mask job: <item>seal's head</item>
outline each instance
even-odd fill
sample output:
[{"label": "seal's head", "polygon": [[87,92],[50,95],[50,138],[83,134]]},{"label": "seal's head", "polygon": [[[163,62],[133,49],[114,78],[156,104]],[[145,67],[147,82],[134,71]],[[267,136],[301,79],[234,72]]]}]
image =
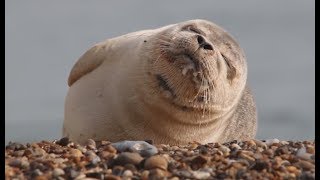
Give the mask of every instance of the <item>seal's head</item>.
[{"label": "seal's head", "polygon": [[192,111],[192,115],[197,114],[205,117],[206,113],[214,114],[218,117],[221,116],[232,108],[239,99],[246,84],[247,72],[247,67],[245,57],[243,52],[236,41],[225,31],[220,27],[211,22],[204,20],[192,20],[162,28],[146,42],[147,51],[153,53],[149,57],[147,64],[148,68],[146,82],[147,85],[151,86],[154,91],[144,92],[150,95],[151,99],[157,99],[166,102],[158,104],[166,104],[164,109],[177,108],[184,112],[188,112]]}]

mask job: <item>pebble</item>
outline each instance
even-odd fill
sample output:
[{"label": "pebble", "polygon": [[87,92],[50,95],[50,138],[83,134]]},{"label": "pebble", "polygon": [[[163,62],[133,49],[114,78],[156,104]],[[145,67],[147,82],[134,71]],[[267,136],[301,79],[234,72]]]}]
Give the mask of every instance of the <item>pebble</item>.
[{"label": "pebble", "polygon": [[154,155],[156,156],[152,156],[147,159],[146,160],[144,164],[144,168],[148,170],[152,169],[157,168],[164,170],[167,170],[168,164],[167,160],[163,157],[159,155]]},{"label": "pebble", "polygon": [[63,170],[59,168],[55,168],[53,171],[52,175],[55,177],[57,177],[65,174],[64,170]]},{"label": "pebble", "polygon": [[122,142],[112,143],[112,144],[117,150],[121,152],[125,151],[129,149],[132,152],[136,152],[140,154],[140,155],[144,157],[148,157],[153,155],[157,153],[158,153],[158,151],[156,147],[144,141],[120,141]]},{"label": "pebble", "polygon": [[209,172],[197,171],[193,171],[192,174],[194,177],[194,178],[199,179],[208,179],[210,177],[210,173]]},{"label": "pebble", "polygon": [[58,144],[62,146],[67,146],[69,143],[70,142],[68,137],[64,137],[62,138],[55,143]]},{"label": "pebble", "polygon": [[138,165],[143,159],[140,155],[139,153],[125,152],[123,152],[115,159],[114,164],[118,165],[122,165],[129,164]]},{"label": "pebble", "polygon": [[103,150],[109,152],[113,154],[117,153],[116,147],[115,149],[112,145],[108,145],[106,146],[105,146]]},{"label": "pebble", "polygon": [[148,170],[144,170],[141,174],[141,178],[147,180],[149,176],[150,172]]},{"label": "pebble", "polygon": [[269,140],[265,140],[267,141],[265,142],[267,146],[270,146],[276,143],[280,143],[279,139],[267,139]]},{"label": "pebble", "polygon": [[9,164],[10,166],[15,167],[20,167],[21,165],[21,160],[19,159],[16,159],[12,160]]},{"label": "pebble", "polygon": [[85,143],[85,144],[88,148],[92,150],[96,149],[96,142],[92,139],[88,139]]},{"label": "pebble", "polygon": [[253,140],[256,144],[258,147],[262,147],[263,149],[267,149],[267,144],[259,140],[255,139],[256,140]]},{"label": "pebble", "polygon": [[231,143],[231,148],[233,148],[237,150],[243,149],[238,145],[239,144],[234,143],[232,145]]},{"label": "pebble", "polygon": [[305,170],[308,170],[315,169],[315,165],[312,163],[304,160],[300,160],[297,164],[302,168]]},{"label": "pebble", "polygon": [[123,172],[123,176],[126,177],[132,177],[133,175],[133,174],[131,170],[126,170]]},{"label": "pebble", "polygon": [[71,156],[74,157],[82,157],[83,155],[81,151],[77,149],[71,149],[70,152]]},{"label": "pebble", "polygon": [[166,178],[167,174],[165,170],[156,168],[151,170],[150,171],[148,178],[149,179],[164,179],[165,176]]}]

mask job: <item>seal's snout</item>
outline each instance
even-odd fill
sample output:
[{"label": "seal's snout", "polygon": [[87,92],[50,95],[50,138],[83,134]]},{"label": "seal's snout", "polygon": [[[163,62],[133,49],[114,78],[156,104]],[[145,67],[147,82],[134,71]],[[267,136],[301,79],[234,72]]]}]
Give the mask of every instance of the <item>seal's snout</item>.
[{"label": "seal's snout", "polygon": [[213,46],[208,42],[207,41],[203,36],[199,35],[197,35],[197,41],[201,49],[202,48],[206,50],[210,50],[213,51]]}]

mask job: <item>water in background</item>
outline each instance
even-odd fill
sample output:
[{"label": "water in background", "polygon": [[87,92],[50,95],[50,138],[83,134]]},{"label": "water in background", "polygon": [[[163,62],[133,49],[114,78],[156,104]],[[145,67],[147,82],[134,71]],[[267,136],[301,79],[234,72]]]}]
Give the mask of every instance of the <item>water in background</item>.
[{"label": "water in background", "polygon": [[314,1],[307,0],[303,1],[294,0],[280,1],[275,0],[263,1],[246,0],[238,1],[183,1],[172,1],[165,3],[158,1],[42,1],[31,0],[26,1],[6,0],[5,13],[5,76],[5,141],[17,141],[21,142],[60,138],[63,119],[64,100],[67,90],[67,78],[70,70],[77,59],[92,45],[105,39],[142,29],[155,28],[165,25],[198,18],[210,20],[220,25],[233,35],[244,49],[248,60],[249,74],[249,82],[256,98],[259,117],[259,125],[257,138],[264,139],[274,138],[299,140],[306,139],[314,139],[315,107],[315,96],[314,69],[315,59],[314,22],[315,18]]}]

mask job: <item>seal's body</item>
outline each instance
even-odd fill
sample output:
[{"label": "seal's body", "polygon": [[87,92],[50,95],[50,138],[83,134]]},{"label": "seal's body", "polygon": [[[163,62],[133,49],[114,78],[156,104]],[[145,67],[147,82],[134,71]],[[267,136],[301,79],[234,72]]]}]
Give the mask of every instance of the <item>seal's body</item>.
[{"label": "seal's body", "polygon": [[247,74],[247,66],[243,51],[230,35],[217,25],[204,20],[193,20],[167,26],[153,30],[146,30],[132,33],[104,41],[95,45],[80,58],[71,71],[68,82],[70,87],[65,104],[65,116],[63,134],[73,140],[81,143],[90,138],[97,140],[107,139],[111,141],[152,139],[156,143],[184,144],[193,140],[202,143],[249,139],[254,137],[256,130],[256,110],[254,102],[246,84]]}]

